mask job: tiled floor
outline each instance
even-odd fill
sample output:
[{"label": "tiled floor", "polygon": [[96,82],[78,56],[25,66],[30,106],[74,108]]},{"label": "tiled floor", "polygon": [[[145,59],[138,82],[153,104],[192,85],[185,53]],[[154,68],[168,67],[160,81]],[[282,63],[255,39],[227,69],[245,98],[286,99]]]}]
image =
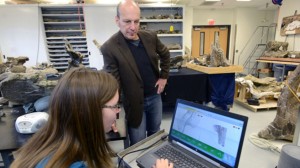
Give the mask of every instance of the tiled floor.
[{"label": "tiled floor", "polygon": [[[260,168],[273,168],[277,165],[280,154],[272,151],[263,149],[256,146],[251,143],[248,138],[252,134],[258,133],[258,132],[266,127],[272,121],[273,121],[276,115],[276,109],[270,110],[263,110],[256,112],[251,111],[237,104],[234,104],[230,111],[243,115],[248,116],[249,118],[248,125],[245,138],[241,157],[239,167],[242,168],[251,168],[255,167]],[[172,110],[166,107],[163,114],[163,119],[162,123],[161,128],[168,132],[169,130],[170,124],[172,117]],[[123,151],[123,141],[114,141],[110,143],[113,149],[117,152]],[[275,143],[279,146],[285,143],[289,143],[290,142],[276,141]],[[0,168],[2,166],[0,162]],[[121,113],[121,118],[123,115]]]}]

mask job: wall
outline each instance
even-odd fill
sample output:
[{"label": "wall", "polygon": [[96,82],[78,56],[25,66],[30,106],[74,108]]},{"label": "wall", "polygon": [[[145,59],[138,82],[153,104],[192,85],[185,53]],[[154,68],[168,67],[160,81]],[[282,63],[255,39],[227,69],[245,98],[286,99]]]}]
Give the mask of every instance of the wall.
[{"label": "wall", "polygon": [[[230,9],[194,9],[193,20],[193,25],[208,25],[208,19],[214,19],[215,21],[215,25],[231,25],[231,30],[230,34],[231,38],[232,39],[233,39],[232,36],[234,29],[233,30],[234,20],[234,10]],[[233,41],[231,40],[230,44],[229,45],[229,57],[231,60],[232,56],[232,43]]]},{"label": "wall", "polygon": [[[6,5],[4,6],[0,6],[0,48],[5,56],[28,56],[31,60],[25,64],[28,66],[36,65],[37,62],[48,62],[44,38],[43,25],[38,23],[41,18],[39,9],[37,5]],[[193,25],[208,25],[208,19],[215,19],[217,25],[231,25],[231,38],[229,52],[230,60],[233,61],[234,49],[240,51],[241,51],[257,26],[268,25],[276,20],[277,23],[277,11],[265,11],[254,8],[223,9],[217,10],[208,10],[185,7],[184,36],[184,46],[191,50],[191,33]],[[114,22],[115,10],[115,6],[85,5],[84,9],[87,32],[87,36],[88,48],[90,52],[90,63],[91,67],[96,67],[97,69],[101,69],[103,65],[102,57],[99,51],[92,41],[95,39],[101,44],[109,38],[114,33],[119,29]],[[292,7],[299,6],[299,2],[297,3],[290,0],[286,0],[281,8],[285,8],[287,11],[285,16],[290,14],[287,8]],[[236,64],[239,57],[239,52],[237,52],[235,56],[234,63]],[[291,3],[291,5],[284,7],[286,3]],[[281,10],[280,17],[284,14]],[[237,30],[235,30],[235,26],[237,26]],[[236,37],[234,36],[236,32]]]},{"label": "wall", "polygon": [[84,7],[85,20],[86,24],[87,34],[87,39],[88,49],[90,52],[90,65],[91,67],[95,67],[98,69],[102,69],[103,65],[104,65],[103,60],[103,58],[99,49],[94,45],[93,40],[96,39],[99,43],[100,45],[104,43],[111,35],[119,30],[115,22],[116,8],[116,6],[105,6],[89,5]]},{"label": "wall", "polygon": [[[239,52],[234,51],[241,51],[244,47],[246,43],[253,33],[257,26],[263,26],[268,25],[274,22],[274,18],[276,15],[276,10],[259,10],[256,8],[247,8],[225,9],[199,9],[195,8],[193,11],[193,25],[208,25],[208,19],[215,19],[215,25],[231,25],[230,39],[229,52],[229,56],[230,62],[235,63],[233,64],[238,64]],[[239,64],[242,64],[245,58],[244,57]]]},{"label": "wall", "polygon": [[271,27],[269,30],[274,33],[269,34],[269,40],[266,40],[267,34],[266,35],[267,29],[266,27],[264,29],[264,30],[260,27],[259,29],[258,26],[260,26],[269,26],[273,23],[277,23],[277,10],[273,11],[267,10],[257,10],[254,8],[240,8],[235,11],[237,29],[236,36],[236,56],[235,63],[238,64],[242,65],[250,54],[254,48],[256,44],[261,43],[265,43],[270,40],[274,40],[275,36],[274,37],[275,31],[275,27]]},{"label": "wall", "polygon": [[35,65],[39,62],[47,62],[47,57],[45,45],[44,40],[44,35],[42,31],[43,27],[40,21],[40,12],[37,5],[7,5],[5,6],[0,6],[0,24],[1,22],[0,31],[0,48],[3,54],[7,57],[12,57],[25,56],[29,58],[29,61],[25,62],[25,66],[30,66]]},{"label": "wall", "polygon": [[193,8],[189,7],[185,7],[184,16],[184,21],[183,30],[184,28],[183,35],[184,38],[183,39],[184,46],[183,44],[183,49],[185,49],[186,54],[190,55],[191,53],[191,37],[193,21],[192,19],[193,17]]},{"label": "wall", "polygon": [[[29,66],[34,66],[38,63],[44,62],[48,62],[47,50],[45,44],[45,37],[42,18],[40,9],[38,5],[6,5],[4,6],[0,6],[0,48],[3,54],[2,55],[15,57],[22,56],[27,56],[30,60],[24,65]],[[114,17],[116,13],[116,6],[107,6],[85,5],[84,8],[87,37],[88,49],[90,52],[90,66],[99,69],[101,69],[103,65],[103,61],[102,56],[98,48],[94,45],[93,40],[96,39],[101,44],[109,38],[114,33],[119,30],[114,21]]]},{"label": "wall", "polygon": [[283,17],[291,16],[294,15],[296,9],[298,11],[297,14],[300,14],[300,1],[298,0],[285,0],[282,2],[282,6],[280,6],[278,18],[278,23],[277,28],[276,35],[275,39],[278,41],[285,41],[289,42],[289,45],[288,50],[291,51],[300,51],[300,34],[296,35],[282,36],[280,34],[280,26],[282,22]]}]

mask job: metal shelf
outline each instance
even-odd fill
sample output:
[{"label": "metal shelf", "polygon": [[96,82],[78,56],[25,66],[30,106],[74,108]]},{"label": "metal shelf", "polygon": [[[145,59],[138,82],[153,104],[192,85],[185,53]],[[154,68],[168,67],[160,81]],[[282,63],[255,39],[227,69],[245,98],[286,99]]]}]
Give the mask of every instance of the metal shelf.
[{"label": "metal shelf", "polygon": [[69,40],[68,41],[76,52],[80,52],[83,54],[84,58],[83,64],[86,66],[89,66],[89,58],[87,43],[85,35],[85,27],[84,16],[82,7],[72,6],[47,6],[41,7],[42,17],[43,17],[44,29],[46,39],[45,43],[48,50],[48,58],[49,60],[59,72],[64,72],[68,67],[68,62],[70,58],[69,54],[65,51],[65,40]]},{"label": "metal shelf", "polygon": [[[140,5],[141,11],[141,15],[140,26],[142,30],[150,30],[156,32],[161,41],[167,46],[171,44],[176,44],[181,46],[182,48],[183,44],[183,29],[184,21],[183,17],[184,13],[184,8],[183,6],[161,7],[150,6],[144,5]],[[171,57],[180,54],[184,55],[184,51],[185,50],[182,49],[178,50],[170,50]],[[170,31],[171,27],[172,26],[174,32]]]}]

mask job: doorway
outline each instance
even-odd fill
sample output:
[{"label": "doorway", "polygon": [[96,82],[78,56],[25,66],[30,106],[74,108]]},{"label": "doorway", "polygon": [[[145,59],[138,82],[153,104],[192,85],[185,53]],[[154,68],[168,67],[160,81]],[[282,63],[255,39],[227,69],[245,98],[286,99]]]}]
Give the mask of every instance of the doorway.
[{"label": "doorway", "polygon": [[217,36],[219,36],[219,41],[220,47],[223,51],[227,59],[229,58],[229,51],[230,31],[230,25],[214,25],[212,26],[193,26],[192,35],[192,54],[191,52],[192,57],[197,57],[205,55],[209,55],[211,52],[211,44],[215,44]]}]

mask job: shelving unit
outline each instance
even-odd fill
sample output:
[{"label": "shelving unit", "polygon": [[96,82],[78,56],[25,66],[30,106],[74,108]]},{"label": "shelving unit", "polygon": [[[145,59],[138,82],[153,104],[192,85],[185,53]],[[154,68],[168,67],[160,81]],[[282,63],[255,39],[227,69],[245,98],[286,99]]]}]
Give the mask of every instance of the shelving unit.
[{"label": "shelving unit", "polygon": [[84,18],[83,10],[81,6],[44,6],[46,7],[41,7],[41,11],[43,19],[45,36],[46,41],[46,45],[48,52],[48,59],[59,72],[64,72],[68,67],[68,62],[70,58],[69,54],[66,52],[65,45],[66,40],[69,41],[75,51],[82,53],[84,55],[83,64],[88,67],[89,65],[89,55],[87,43],[86,38],[86,34]]},{"label": "shelving unit", "polygon": [[183,6],[161,7],[146,6],[140,5],[141,11],[141,16],[140,25],[141,29],[147,30],[151,30],[157,32],[158,36],[163,43],[168,47],[170,51],[171,57],[179,55],[184,55],[183,44],[183,20],[184,8]]}]

